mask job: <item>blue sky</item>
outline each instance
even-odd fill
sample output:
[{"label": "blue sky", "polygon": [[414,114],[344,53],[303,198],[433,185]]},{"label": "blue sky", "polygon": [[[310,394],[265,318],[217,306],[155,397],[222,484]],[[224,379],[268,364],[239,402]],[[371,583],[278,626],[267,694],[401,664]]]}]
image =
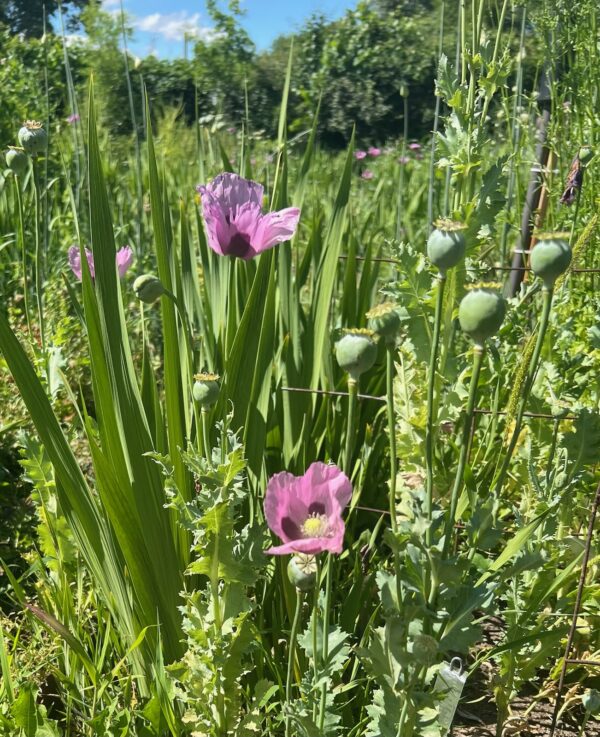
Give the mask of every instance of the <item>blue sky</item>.
[{"label": "blue sky", "polygon": [[[211,23],[203,0],[124,0],[125,10],[133,21],[136,36],[131,46],[132,52],[141,57],[153,51],[163,58],[183,55],[183,39],[185,30],[202,36],[210,32]],[[320,12],[333,19],[341,16],[345,10],[356,5],[356,0],[242,0],[241,4],[245,14],[241,22],[259,49],[266,49],[277,35],[297,29],[313,13]],[[111,12],[119,9],[119,0],[103,0],[104,8]]]}]

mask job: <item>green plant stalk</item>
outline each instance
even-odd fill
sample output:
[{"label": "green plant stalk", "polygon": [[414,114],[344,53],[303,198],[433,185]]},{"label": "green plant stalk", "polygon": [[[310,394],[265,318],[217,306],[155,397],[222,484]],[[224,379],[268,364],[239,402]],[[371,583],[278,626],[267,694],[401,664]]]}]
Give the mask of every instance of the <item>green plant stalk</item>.
[{"label": "green plant stalk", "polygon": [[[402,231],[402,215],[404,207],[405,173],[405,164],[401,164],[399,171],[398,196],[397,201],[396,228],[396,240],[400,242]],[[404,161],[406,156],[407,146],[409,117],[408,94],[404,94],[403,99],[404,125],[403,140],[402,144],[401,155]]]},{"label": "green plant stalk", "polygon": [[463,478],[469,451],[471,430],[474,417],[478,384],[484,351],[484,345],[474,345],[472,371],[463,432],[462,441],[457,469],[451,495],[449,514],[446,520],[443,553],[443,557],[446,558],[450,549],[459,495],[463,485]]},{"label": "green plant stalk", "polygon": [[[428,176],[427,217],[428,234],[432,232],[433,226],[433,205],[435,182],[435,156],[436,144],[439,126],[441,103],[441,96],[436,94],[435,108],[434,115]],[[445,0],[442,0],[440,10],[439,35],[437,62],[441,58],[443,51],[444,23],[445,9]]]},{"label": "green plant stalk", "polygon": [[37,157],[33,156],[32,161],[33,176],[32,180],[34,203],[35,258],[35,278],[36,300],[39,323],[41,348],[44,355],[46,354],[45,325],[45,321],[43,307],[43,292],[42,288],[43,276],[42,263],[43,259],[42,244],[40,237],[40,206],[39,177]]},{"label": "green plant stalk", "polygon": [[522,429],[523,418],[530,392],[533,385],[549,321],[553,295],[553,288],[548,288],[544,286],[542,291],[543,301],[542,313],[539,325],[537,338],[530,364],[527,379],[524,386],[515,420],[515,425],[508,448],[504,457],[501,468],[494,486],[494,494],[499,495],[507,473],[509,465]]},{"label": "green plant stalk", "polygon": [[[291,699],[291,695],[297,636],[300,622],[303,597],[302,592],[296,588],[296,607],[290,636],[286,684],[286,704],[289,710]],[[291,718],[288,712],[285,721],[285,733],[286,737],[290,737],[291,733]]]},{"label": "green plant stalk", "polygon": [[24,308],[29,335],[31,340],[32,334],[32,328],[29,304],[29,293],[27,275],[27,251],[25,241],[24,220],[23,205],[21,191],[21,185],[19,176],[15,174],[14,178],[18,220],[18,235],[20,243],[22,258],[23,280]]},{"label": "green plant stalk", "polygon": [[345,447],[343,461],[343,470],[347,477],[351,480],[352,466],[352,455],[354,447],[354,439],[357,410],[357,402],[358,382],[349,376],[348,381],[348,407],[347,430],[345,441]]},{"label": "green plant stalk", "polygon": [[390,479],[389,498],[390,520],[392,532],[395,534],[397,530],[396,507],[396,493],[397,459],[395,417],[393,385],[395,370],[394,363],[395,343],[389,343],[386,347],[387,358],[386,365],[386,384],[387,406],[387,416],[389,439],[390,467]]},{"label": "green plant stalk", "polygon": [[[318,629],[317,625],[318,621],[318,606],[320,586],[321,567],[317,556],[317,584],[315,587],[313,604],[312,623],[312,634],[313,662],[314,681],[315,687],[318,680]],[[317,717],[317,705],[315,700],[313,707],[313,722],[315,722]]]},{"label": "green plant stalk", "polygon": [[[325,574],[326,578],[325,599],[323,611],[323,648],[322,652],[323,664],[325,667],[328,657],[328,641],[329,619],[331,606],[333,557],[331,553],[328,553],[325,565],[326,569]],[[327,685],[326,681],[322,684],[319,714],[319,732],[323,734],[325,719],[326,707]]]},{"label": "green plant stalk", "polygon": [[[215,548],[212,560],[210,572],[210,585],[213,608],[213,613],[215,633],[220,642],[222,636],[222,624],[223,624],[220,600],[219,583],[219,538],[220,532],[217,528],[214,533],[215,537]],[[221,678],[220,674],[217,667],[215,671],[216,675],[216,692],[218,726],[217,737],[225,737],[227,732],[226,724],[225,701]]]},{"label": "green plant stalk", "polygon": [[209,416],[209,413],[207,409],[203,407],[201,410],[202,441],[204,455],[207,461],[211,462],[212,456],[210,441]]},{"label": "green plant stalk", "polygon": [[434,321],[434,329],[432,341],[428,374],[427,403],[427,418],[425,444],[426,478],[426,499],[425,506],[426,518],[429,524],[426,534],[426,542],[429,547],[431,543],[431,527],[433,503],[433,430],[436,366],[438,357],[444,294],[446,279],[445,274],[440,273],[437,294]]},{"label": "green plant stalk", "polygon": [[590,712],[586,711],[584,718],[581,725],[578,733],[578,737],[584,737],[585,733],[585,729],[588,723],[590,716]]}]

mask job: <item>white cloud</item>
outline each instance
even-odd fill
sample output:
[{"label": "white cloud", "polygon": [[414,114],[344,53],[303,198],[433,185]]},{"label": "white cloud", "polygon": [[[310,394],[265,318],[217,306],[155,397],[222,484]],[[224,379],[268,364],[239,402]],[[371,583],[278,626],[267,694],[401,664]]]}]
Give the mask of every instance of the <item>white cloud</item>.
[{"label": "white cloud", "polygon": [[[189,37],[209,39],[214,37],[214,31],[210,27],[204,26],[200,23],[200,13],[190,15],[185,11],[167,14],[155,13],[146,16],[138,17],[133,20],[135,26],[138,30],[158,34],[171,41],[184,41],[184,34]],[[113,0],[103,0],[108,3]]]},{"label": "white cloud", "polygon": [[106,11],[110,10],[111,9],[119,9],[120,11],[120,0],[102,0],[102,9]]}]

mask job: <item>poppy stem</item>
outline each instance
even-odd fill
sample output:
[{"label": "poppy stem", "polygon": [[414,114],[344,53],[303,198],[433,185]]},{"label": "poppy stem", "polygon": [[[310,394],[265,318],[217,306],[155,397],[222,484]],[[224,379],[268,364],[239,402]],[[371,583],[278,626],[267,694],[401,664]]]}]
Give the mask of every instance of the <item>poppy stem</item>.
[{"label": "poppy stem", "polygon": [[288,712],[285,719],[285,737],[290,737],[291,719],[289,712],[291,701],[291,695],[297,636],[300,622],[303,598],[302,592],[296,588],[296,607],[290,635],[286,687],[286,703]]},{"label": "poppy stem", "polygon": [[553,297],[553,289],[543,286],[543,307],[538,329],[538,333],[534,351],[529,366],[527,378],[524,385],[515,419],[515,424],[509,445],[504,457],[502,465],[494,486],[495,495],[499,495],[508,470],[509,465],[522,429],[523,418],[530,392],[534,382],[549,321]]},{"label": "poppy stem", "polygon": [[349,479],[351,479],[352,469],[352,456],[354,445],[354,439],[356,418],[358,383],[356,379],[348,377],[348,412],[347,429],[345,441],[345,448],[343,462],[343,466],[344,472]]},{"label": "poppy stem", "polygon": [[[326,580],[325,597],[323,613],[323,639],[322,662],[323,669],[326,670],[328,657],[329,654],[328,649],[329,619],[331,606],[332,580],[332,554],[328,552],[326,563]],[[323,683],[321,689],[321,695],[319,715],[319,732],[323,734],[325,720],[327,688],[327,679],[323,679]]]},{"label": "poppy stem", "polygon": [[431,546],[431,530],[433,499],[433,449],[434,435],[433,430],[436,375],[436,367],[438,355],[444,295],[446,280],[445,274],[440,273],[438,285],[434,321],[434,329],[429,363],[427,397],[427,418],[425,443],[426,479],[426,501],[425,505],[426,517],[429,524],[426,533],[426,545]]},{"label": "poppy stem", "polygon": [[[317,584],[315,587],[314,594],[312,620],[312,637],[313,659],[314,681],[315,687],[318,681],[318,607],[320,590],[321,570],[321,565],[317,556]],[[316,722],[317,714],[317,705],[316,700],[313,704],[313,722]]]},{"label": "poppy stem", "polygon": [[[472,370],[461,445],[458,465],[451,494],[450,509],[446,519],[443,552],[443,558],[447,557],[450,548],[459,496],[463,483],[464,472],[468,458],[476,401],[477,391],[484,350],[484,345],[474,345]],[[437,589],[437,585],[431,589]]]},{"label": "poppy stem", "polygon": [[397,466],[396,436],[394,402],[393,383],[395,370],[394,361],[395,343],[388,343],[387,347],[386,383],[387,405],[387,416],[389,439],[390,465],[390,478],[389,501],[391,528],[394,535],[397,530],[396,507],[396,488]]},{"label": "poppy stem", "polygon": [[30,340],[32,337],[32,328],[29,305],[29,290],[27,276],[27,250],[25,241],[24,214],[22,197],[21,192],[21,184],[20,177],[15,174],[14,177],[15,191],[18,219],[18,235],[20,243],[22,257],[23,279],[24,308]]}]

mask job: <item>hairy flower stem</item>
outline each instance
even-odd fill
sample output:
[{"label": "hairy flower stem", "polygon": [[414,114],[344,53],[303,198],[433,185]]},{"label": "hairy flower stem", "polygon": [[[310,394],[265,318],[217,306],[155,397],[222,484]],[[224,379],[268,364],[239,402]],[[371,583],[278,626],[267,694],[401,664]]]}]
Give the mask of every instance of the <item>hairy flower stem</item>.
[{"label": "hairy flower stem", "polygon": [[427,403],[427,418],[425,443],[426,449],[425,457],[426,465],[426,517],[429,524],[426,533],[426,544],[430,545],[432,536],[431,527],[433,503],[433,431],[436,367],[438,356],[444,294],[446,282],[445,274],[440,273],[438,286],[434,320],[434,329],[430,357],[428,376]]},{"label": "hairy flower stem", "polygon": [[530,392],[533,385],[548,325],[553,296],[553,289],[543,286],[543,302],[542,313],[539,325],[537,338],[528,373],[520,400],[515,420],[515,425],[509,445],[504,457],[502,465],[494,486],[495,495],[499,495],[507,473],[509,465],[522,429],[523,419]]},{"label": "hairy flower stem", "polygon": [[[289,712],[291,701],[291,694],[294,666],[297,636],[300,622],[303,598],[303,594],[300,590],[296,589],[296,605],[294,617],[290,634],[287,674],[286,685],[286,704]],[[291,718],[288,712],[285,721],[285,737],[290,737],[291,733]]]},{"label": "hairy flower stem", "polygon": [[459,496],[463,485],[463,478],[469,452],[471,431],[474,417],[478,384],[484,351],[484,345],[474,345],[472,371],[465,417],[465,423],[463,429],[462,441],[457,469],[451,494],[450,508],[445,527],[443,557],[446,558],[449,553]]},{"label": "hairy flower stem", "polygon": [[356,418],[358,383],[355,379],[349,377],[348,382],[348,408],[347,429],[345,441],[345,447],[343,461],[343,471],[350,480],[352,469],[352,454],[354,446],[354,439]]},{"label": "hairy flower stem", "polygon": [[[325,598],[323,614],[323,644],[322,657],[323,667],[325,669],[329,654],[328,647],[329,620],[331,605],[332,581],[332,568],[333,558],[331,553],[328,553],[326,563],[326,581]],[[321,696],[319,714],[319,732],[323,734],[326,710],[327,682],[325,678],[321,690]]]},{"label": "hairy flower stem", "polygon": [[387,415],[389,439],[390,465],[390,478],[389,501],[391,530],[395,534],[397,531],[396,506],[396,488],[397,466],[396,435],[394,402],[393,383],[395,371],[394,362],[395,344],[390,342],[387,346],[386,381],[387,407]]},{"label": "hairy flower stem", "polygon": [[201,411],[202,436],[203,450],[206,460],[210,462],[212,457],[212,454],[210,442],[209,415],[207,408],[202,408]]},{"label": "hairy flower stem", "polygon": [[[318,680],[318,606],[320,589],[321,573],[321,565],[317,556],[317,585],[315,586],[313,604],[312,623],[312,634],[313,662],[313,671],[314,683],[316,687]],[[316,701],[313,704],[313,712],[312,714],[313,722],[316,722],[317,716],[317,706]]]},{"label": "hairy flower stem", "polygon": [[[219,539],[220,531],[217,529],[214,536],[215,542],[215,547],[210,572],[210,583],[211,595],[213,606],[213,612],[215,632],[219,648],[222,635],[222,628],[223,622],[221,608],[219,586]],[[218,726],[217,733],[218,737],[225,737],[227,731],[226,724],[225,701],[221,675],[219,671],[219,666],[216,666],[216,693]]]},{"label": "hairy flower stem", "polygon": [[[37,157],[32,157],[32,165],[33,173],[32,180],[34,204],[35,236],[35,283],[36,297],[40,334],[40,338],[42,353],[46,355],[45,323],[43,305],[43,287],[42,289],[43,278],[42,259],[43,261],[42,243],[40,237],[40,206],[39,175]],[[47,378],[49,381],[50,375],[48,370]]]},{"label": "hairy flower stem", "polygon": [[[351,479],[352,457],[356,419],[358,384],[356,379],[348,377],[348,414],[343,465],[344,472],[349,479]],[[325,565],[325,600],[323,612],[323,648],[322,655],[324,666],[328,658],[328,642],[329,620],[331,605],[331,599],[333,568],[333,559],[331,553],[328,553]],[[319,715],[319,732],[323,731],[325,719],[327,688],[326,682],[324,682],[321,691],[321,697]]]},{"label": "hairy flower stem", "polygon": [[29,336],[32,337],[32,329],[29,304],[29,292],[27,276],[27,252],[25,240],[23,204],[21,192],[21,184],[19,175],[15,175],[14,178],[18,220],[18,235],[20,243],[22,259],[24,307]]}]

